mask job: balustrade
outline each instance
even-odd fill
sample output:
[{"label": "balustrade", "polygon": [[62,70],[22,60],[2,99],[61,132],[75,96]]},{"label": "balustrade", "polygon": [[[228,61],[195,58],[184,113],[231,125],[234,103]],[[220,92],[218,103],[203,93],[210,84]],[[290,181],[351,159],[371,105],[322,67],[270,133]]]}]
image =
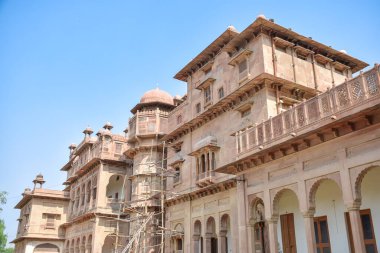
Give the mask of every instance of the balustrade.
[{"label": "balustrade", "polygon": [[310,126],[318,123],[327,118],[331,118],[336,114],[353,109],[380,96],[379,74],[380,70],[378,64],[374,68],[325,92],[311,99],[301,103],[282,113],[259,124],[241,130],[235,133],[237,153],[240,155],[250,151],[256,148],[262,149],[264,144],[266,145],[290,135],[294,135],[296,131],[301,131]]}]

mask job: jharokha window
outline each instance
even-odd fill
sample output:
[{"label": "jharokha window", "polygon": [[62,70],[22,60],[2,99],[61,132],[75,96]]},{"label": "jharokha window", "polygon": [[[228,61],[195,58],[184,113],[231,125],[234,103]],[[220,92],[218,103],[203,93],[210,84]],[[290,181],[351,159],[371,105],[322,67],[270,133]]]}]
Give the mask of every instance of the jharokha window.
[{"label": "jharokha window", "polygon": [[177,124],[181,124],[182,122],[182,115],[178,115],[177,118]]},{"label": "jharokha window", "polygon": [[215,156],[215,152],[206,152],[208,153],[201,154],[201,155],[197,157],[197,172],[198,176],[199,174],[208,173],[206,172],[211,171],[215,170],[216,164]]},{"label": "jharokha window", "polygon": [[201,105],[202,104],[198,103],[196,105],[196,112],[198,115],[201,111]]},{"label": "jharokha window", "polygon": [[46,213],[44,214],[43,215],[46,220],[45,229],[55,229],[55,220],[61,215],[53,214]]},{"label": "jharokha window", "polygon": [[211,85],[207,87],[204,89],[204,99],[205,105],[209,103],[210,101],[211,103]]},{"label": "jharokha window", "polygon": [[196,169],[196,177],[197,185],[201,187],[205,186],[209,184],[213,183],[213,179],[215,175],[215,170],[217,167],[217,155],[220,148],[217,144],[217,139],[213,136],[207,136],[195,143],[194,147],[194,151],[188,155],[195,157]]},{"label": "jharokha window", "polygon": [[178,165],[176,168],[175,166],[174,172],[173,183],[176,184],[181,182],[181,173],[180,168]]},{"label": "jharokha window", "polygon": [[224,96],[224,91],[223,87],[222,87],[218,89],[218,93],[219,99],[223,98]]}]

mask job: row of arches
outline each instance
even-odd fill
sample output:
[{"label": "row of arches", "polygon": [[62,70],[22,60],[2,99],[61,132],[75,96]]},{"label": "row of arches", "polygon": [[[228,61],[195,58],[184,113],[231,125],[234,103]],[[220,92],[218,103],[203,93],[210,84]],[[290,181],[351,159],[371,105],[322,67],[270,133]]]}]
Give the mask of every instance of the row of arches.
[{"label": "row of arches", "polygon": [[[98,193],[97,179],[96,175],[73,189],[71,192],[71,199],[69,208],[70,212],[70,215],[80,215],[85,211],[91,208],[95,207]],[[109,178],[105,193],[107,198],[107,205],[113,209],[118,210],[120,206],[120,202],[124,199],[124,190],[123,188],[125,175],[114,174]]]},{"label": "row of arches", "polygon": [[74,238],[66,240],[65,245],[65,250],[64,248],[65,253],[92,253],[92,244],[93,238],[91,234],[90,235]]},{"label": "row of arches", "polygon": [[86,181],[81,183],[81,184],[71,190],[71,200],[69,205],[70,215],[72,215],[79,214],[81,210],[85,210],[95,206],[96,202],[97,194],[97,176],[93,176]]},{"label": "row of arches", "polygon": [[380,166],[372,166],[361,171],[353,181],[354,188],[352,201],[348,201],[347,192],[344,192],[339,173],[324,176],[315,180],[306,186],[307,202],[303,201],[298,188],[291,186],[283,187],[273,193],[269,207],[264,205],[264,199],[258,195],[251,201],[249,217],[251,244],[254,253],[261,253],[273,250],[286,253],[301,252],[308,252],[308,241],[312,241],[318,252],[353,252],[355,237],[361,236],[361,240],[365,248],[378,249],[376,242],[376,234],[380,237],[380,198],[378,194],[378,183],[380,179]]},{"label": "row of arches", "polygon": [[195,220],[193,228],[193,247],[194,253],[201,253],[205,252],[216,253],[228,253],[232,252],[232,240],[231,231],[230,216],[227,214],[223,214],[220,219],[219,231],[216,231],[216,222],[213,216],[207,218],[204,230],[203,232],[202,227],[202,222],[199,220]]}]

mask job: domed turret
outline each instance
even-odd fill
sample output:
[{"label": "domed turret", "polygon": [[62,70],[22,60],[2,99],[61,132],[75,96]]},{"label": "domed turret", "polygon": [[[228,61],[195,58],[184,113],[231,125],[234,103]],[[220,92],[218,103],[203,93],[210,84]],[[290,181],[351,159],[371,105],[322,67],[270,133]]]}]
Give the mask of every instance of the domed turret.
[{"label": "domed turret", "polygon": [[173,105],[173,97],[168,93],[158,88],[155,89],[151,90],[150,90],[145,93],[144,94],[141,98],[140,101],[140,103],[152,103],[156,102],[161,103],[172,105]]},{"label": "domed turret", "polygon": [[173,98],[168,92],[161,90],[158,88],[147,91],[144,94],[141,98],[139,103],[130,111],[134,113],[138,110],[144,106],[149,105],[156,105],[154,104],[166,105],[170,107],[174,107],[174,103]]}]

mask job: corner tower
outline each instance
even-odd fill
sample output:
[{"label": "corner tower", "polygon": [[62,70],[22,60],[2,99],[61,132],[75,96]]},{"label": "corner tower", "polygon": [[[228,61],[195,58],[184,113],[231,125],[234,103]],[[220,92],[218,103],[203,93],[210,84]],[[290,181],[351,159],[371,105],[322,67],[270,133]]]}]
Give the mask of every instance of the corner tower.
[{"label": "corner tower", "polygon": [[162,225],[163,189],[164,191],[163,172],[163,168],[166,167],[165,156],[165,146],[161,139],[167,132],[168,126],[168,113],[175,107],[173,97],[166,92],[156,88],[145,93],[140,100],[140,101],[131,111],[134,115],[129,121],[129,139],[130,149],[125,153],[129,158],[133,159],[133,174],[130,178],[132,186],[131,202],[126,205],[126,211],[130,213],[131,221],[131,229],[130,238],[137,234],[139,238],[132,241],[135,252],[157,252],[160,244],[161,237],[156,229]]}]

